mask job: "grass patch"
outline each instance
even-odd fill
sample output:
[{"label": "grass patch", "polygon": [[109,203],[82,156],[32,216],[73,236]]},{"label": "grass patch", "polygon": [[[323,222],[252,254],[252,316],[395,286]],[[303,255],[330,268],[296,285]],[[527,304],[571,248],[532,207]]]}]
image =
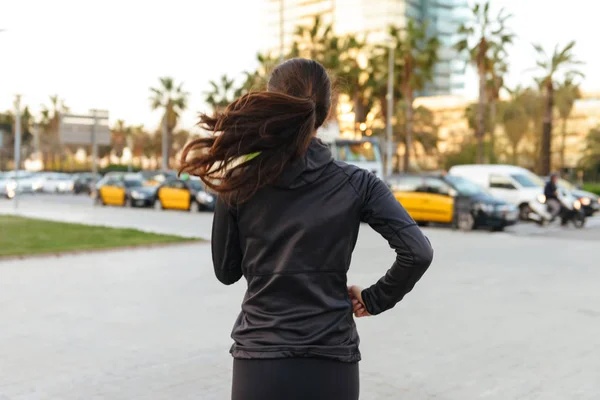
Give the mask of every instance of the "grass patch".
[{"label": "grass patch", "polygon": [[161,244],[188,242],[196,240],[177,236],[148,233],[133,229],[125,229],[58,222],[4,215],[0,215],[0,257],[7,256],[22,256],[40,254],[101,249]]},{"label": "grass patch", "polygon": [[584,184],[583,186],[583,190],[594,193],[598,195],[600,195],[600,183],[595,183],[597,184]]}]

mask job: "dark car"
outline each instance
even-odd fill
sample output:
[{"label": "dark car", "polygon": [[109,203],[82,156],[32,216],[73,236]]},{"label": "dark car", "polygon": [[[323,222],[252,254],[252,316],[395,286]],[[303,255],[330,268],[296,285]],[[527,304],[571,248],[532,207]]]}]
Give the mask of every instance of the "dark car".
[{"label": "dark car", "polygon": [[76,194],[89,194],[92,192],[93,176],[91,173],[80,173],[75,176],[73,188],[73,192]]},{"label": "dark car", "polygon": [[517,207],[495,197],[484,191],[481,187],[470,181],[461,177],[447,175],[441,178],[455,190],[454,197],[454,223],[456,227],[465,230],[470,230],[480,227],[484,227],[494,231],[502,231],[506,227],[517,223],[519,215],[519,211]]},{"label": "dark car", "polygon": [[[559,187],[571,192],[572,195],[579,200],[586,216],[591,216],[596,212],[600,211],[600,197],[596,194],[579,189],[574,185],[570,182],[564,179],[559,178],[557,183]],[[548,176],[546,179],[547,180],[551,179]]]}]

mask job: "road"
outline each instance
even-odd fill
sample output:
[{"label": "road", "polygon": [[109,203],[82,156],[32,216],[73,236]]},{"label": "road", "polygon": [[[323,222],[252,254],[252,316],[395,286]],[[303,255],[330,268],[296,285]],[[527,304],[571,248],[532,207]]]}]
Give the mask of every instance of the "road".
[{"label": "road", "polygon": [[[212,215],[206,212],[191,214],[187,212],[147,209],[131,209],[127,208],[94,206],[91,198],[87,196],[57,195],[46,195],[42,194],[23,196],[19,202],[18,213],[27,216],[64,221],[120,227],[132,227],[147,231],[181,235],[188,237],[198,237],[210,239]],[[600,240],[600,216],[589,218],[584,229],[576,229],[571,226],[565,228],[560,226],[558,222],[545,228],[532,223],[524,223],[507,229],[505,234],[528,237],[542,237],[581,240]],[[0,199],[0,213],[13,213],[13,203],[10,201]]]},{"label": "road", "polygon": [[[361,338],[361,400],[460,400],[485,399],[596,400],[600,391],[600,294],[598,290],[600,250],[597,221],[591,220],[589,228],[580,231],[550,228],[544,231],[528,224],[497,235],[486,232],[461,233],[443,229],[425,229],[435,248],[435,259],[430,271],[402,303],[380,316],[356,320]],[[229,398],[231,366],[229,333],[239,309],[246,285],[221,286],[213,277],[209,244],[83,254],[0,262],[0,399],[20,400],[123,399],[196,399],[219,400]],[[211,215],[92,207],[88,198],[35,198],[22,201],[22,213],[111,225],[135,225],[139,228],[201,236],[209,235]],[[349,274],[349,283],[367,286],[378,280],[392,262],[394,253],[367,225],[361,231]],[[10,202],[0,202],[0,212],[10,211]]]}]

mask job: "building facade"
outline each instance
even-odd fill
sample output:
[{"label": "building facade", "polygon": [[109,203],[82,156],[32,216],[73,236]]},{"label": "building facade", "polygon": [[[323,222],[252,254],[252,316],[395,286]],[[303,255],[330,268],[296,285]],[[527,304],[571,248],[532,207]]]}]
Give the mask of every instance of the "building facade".
[{"label": "building facade", "polygon": [[426,23],[431,35],[435,35],[440,40],[439,61],[435,68],[434,80],[420,95],[445,95],[460,93],[464,86],[465,62],[452,47],[458,40],[456,33],[459,26],[468,16],[467,0],[267,0],[266,34],[267,40],[265,49],[278,54],[282,42],[284,50],[289,49],[294,39],[294,33],[297,26],[309,26],[313,24],[315,17],[319,15],[324,25],[332,24],[336,35],[355,34],[363,34],[371,44],[385,43],[387,39],[387,30],[390,25],[401,27],[406,26],[407,20],[411,18],[421,23]]}]

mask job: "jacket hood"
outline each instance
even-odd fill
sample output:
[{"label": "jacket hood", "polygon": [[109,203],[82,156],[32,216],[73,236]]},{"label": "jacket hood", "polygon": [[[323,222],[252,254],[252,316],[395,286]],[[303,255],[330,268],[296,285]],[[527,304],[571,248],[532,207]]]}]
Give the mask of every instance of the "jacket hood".
[{"label": "jacket hood", "polygon": [[312,138],[308,150],[304,156],[288,166],[284,170],[278,179],[274,186],[282,188],[287,188],[294,189],[311,183],[317,180],[323,173],[325,169],[333,160],[329,147],[316,138]]}]

